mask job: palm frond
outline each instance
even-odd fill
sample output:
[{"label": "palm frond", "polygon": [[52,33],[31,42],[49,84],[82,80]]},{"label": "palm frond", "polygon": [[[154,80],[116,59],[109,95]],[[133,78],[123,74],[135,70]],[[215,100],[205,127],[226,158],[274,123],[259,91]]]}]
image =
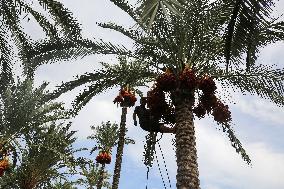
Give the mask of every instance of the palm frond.
[{"label": "palm frond", "polygon": [[57,30],[55,26],[44,16],[40,13],[36,11],[27,4],[20,0],[17,0],[17,1],[21,7],[23,7],[26,12],[31,14],[35,19],[40,26],[46,34],[51,40],[59,40],[59,35]]},{"label": "palm frond", "polygon": [[56,23],[56,25],[60,25],[62,28],[65,35],[66,36],[70,39],[77,40],[82,39],[80,26],[73,16],[71,12],[66,8],[64,6],[62,3],[54,0],[39,0],[40,5],[41,5],[50,12],[50,13],[53,17]]},{"label": "palm frond", "polygon": [[0,78],[0,93],[2,93],[11,82],[13,77],[12,76],[12,59],[11,61],[12,50],[11,46],[9,44],[9,40],[6,38],[5,33],[8,31],[5,31],[5,28],[0,28],[0,65],[1,69]]},{"label": "palm frond", "polygon": [[20,58],[21,58],[23,62],[27,63],[29,61],[28,58],[28,54],[27,52],[30,47],[30,39],[23,30],[21,26],[19,24],[19,14],[13,7],[12,2],[2,3],[3,18],[4,20],[3,22],[7,28],[11,31],[15,41],[15,43],[19,51]]},{"label": "palm frond", "polygon": [[109,0],[117,6],[122,10],[124,11],[131,16],[133,20],[137,22],[139,21],[139,17],[135,11],[134,7],[127,2],[129,1],[123,0]]},{"label": "palm frond", "polygon": [[61,61],[74,60],[78,58],[82,58],[88,55],[93,54],[109,54],[130,55],[131,57],[131,52],[127,50],[124,46],[116,45],[106,42],[102,40],[95,42],[85,39],[86,40],[69,41],[71,40],[53,41],[39,41],[31,44],[33,48],[28,50],[28,54],[31,61],[24,65],[24,70],[26,74],[28,73],[33,74],[33,73],[37,67],[44,64],[53,63],[57,61]]},{"label": "palm frond", "polygon": [[223,132],[226,132],[228,136],[232,146],[233,147],[235,148],[236,152],[240,154],[245,162],[249,165],[251,164],[251,160],[249,156],[247,154],[241,143],[237,137],[235,136],[234,132],[229,123],[223,123],[225,124],[221,124]]},{"label": "palm frond", "polygon": [[24,133],[32,128],[39,127],[47,123],[58,120],[68,118],[68,117],[64,110],[62,103],[52,102],[51,103],[50,99],[45,98],[45,89],[47,86],[47,84],[43,84],[39,87],[35,89],[34,88],[31,80],[27,79],[27,80],[16,83],[6,88],[6,89],[1,95],[1,107],[0,111],[1,127],[1,134],[8,135],[12,135],[17,134]]},{"label": "palm frond", "polygon": [[185,4],[188,3],[186,0],[143,0],[140,7],[139,6],[137,12],[140,12],[140,21],[148,25],[148,29],[150,29],[156,17],[159,10],[161,10],[166,17],[168,17],[170,12],[171,13],[175,15],[180,16],[181,16],[181,11],[179,10],[183,10],[186,9]]},{"label": "palm frond", "polygon": [[231,58],[240,58],[243,52],[247,55],[246,62],[247,72],[254,63],[256,59],[257,48],[259,44],[257,40],[255,44],[255,38],[258,38],[259,33],[261,28],[268,22],[270,18],[270,14],[272,10],[272,6],[274,5],[273,0],[263,0],[259,1],[253,0],[245,0],[247,1],[239,0],[235,0],[234,3],[235,3],[232,10],[232,14],[227,26],[227,30],[225,33],[225,46],[224,50],[226,61],[226,70],[228,71],[230,63]]},{"label": "palm frond", "polygon": [[124,86],[127,84],[131,87],[140,86],[144,86],[148,82],[152,81],[155,76],[154,71],[149,68],[146,62],[141,60],[127,61],[125,57],[120,57],[120,63],[112,65],[106,63],[102,63],[103,67],[101,70],[96,71],[93,73],[87,73],[78,77],[74,80],[69,82],[64,83],[59,86],[57,90],[53,92],[48,94],[46,98],[53,99],[58,97],[65,92],[70,91],[79,86],[86,84],[90,84],[84,91],[77,96],[73,104],[75,113],[77,112],[91,100],[95,96],[105,91],[117,86],[118,87]]},{"label": "palm frond", "polygon": [[255,94],[259,96],[270,100],[279,106],[284,106],[284,69],[273,69],[268,66],[260,65],[252,67],[251,73],[241,72],[232,72],[227,75],[220,76],[219,80],[226,86],[233,85],[241,90],[242,93],[248,92],[251,94]]}]

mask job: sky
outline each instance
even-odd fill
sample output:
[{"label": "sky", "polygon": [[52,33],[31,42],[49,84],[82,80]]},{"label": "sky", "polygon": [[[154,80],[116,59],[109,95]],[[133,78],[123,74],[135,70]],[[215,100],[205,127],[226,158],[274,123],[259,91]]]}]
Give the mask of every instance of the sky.
[{"label": "sky", "polygon": [[[231,92],[234,103],[229,104],[232,114],[235,132],[252,160],[252,167],[248,166],[234,150],[231,146],[228,138],[218,128],[212,117],[195,120],[198,160],[201,188],[206,189],[277,189],[284,188],[284,139],[284,125],[283,121],[284,111],[270,102],[254,96]],[[134,22],[127,14],[108,1],[96,0],[61,0],[67,8],[71,10],[81,24],[83,37],[101,39],[123,45],[128,48],[133,48],[132,41],[118,33],[97,27],[96,22],[106,22],[111,21],[126,26],[132,26]],[[162,179],[156,162],[150,170],[148,182],[146,178],[146,168],[142,162],[145,136],[146,132],[140,128],[133,125],[132,116],[133,108],[129,108],[127,118],[128,135],[136,141],[136,145],[129,145],[125,147],[125,153],[123,157],[122,172],[119,188],[124,189],[144,189],[147,183],[149,189],[164,189]],[[118,88],[106,92],[93,98],[73,121],[72,129],[77,130],[78,140],[74,146],[81,147],[92,147],[94,143],[85,139],[90,133],[90,125],[98,125],[103,121],[109,121],[119,123],[121,111],[112,101],[118,92]],[[73,80],[74,76],[95,70],[101,61],[112,63],[118,62],[115,56],[92,55],[75,61],[66,61],[39,67],[36,73],[36,80],[37,86],[44,81],[50,82],[50,90],[63,81]],[[170,134],[164,134],[160,142],[161,147],[165,160],[157,147],[158,160],[167,188],[175,188],[176,162],[175,155],[171,140],[174,136]],[[284,50],[284,43],[280,42],[262,49],[258,62],[265,64],[276,64],[283,68]],[[26,29],[34,39],[41,38],[43,34],[38,27],[31,21]],[[79,88],[61,96],[59,100],[65,102],[68,107],[72,100],[84,87]],[[277,14],[284,13],[284,1],[276,3]],[[112,172],[114,165],[113,161],[107,168]],[[169,174],[169,180],[165,171],[165,164]],[[114,149],[112,158],[114,160],[116,149]]]}]

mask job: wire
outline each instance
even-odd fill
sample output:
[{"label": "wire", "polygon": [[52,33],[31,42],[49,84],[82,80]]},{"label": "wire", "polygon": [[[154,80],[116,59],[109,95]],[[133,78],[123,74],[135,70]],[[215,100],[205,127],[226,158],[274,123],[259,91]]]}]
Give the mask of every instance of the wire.
[{"label": "wire", "polygon": [[155,152],[155,155],[158,167],[160,173],[160,177],[161,176],[164,187],[166,189],[166,186],[162,173],[159,163],[158,158],[156,152],[157,151],[153,151]]},{"label": "wire", "polygon": [[[162,138],[163,137],[163,133],[161,133],[161,137],[157,140],[156,139],[155,143],[159,142]],[[156,131],[156,137],[158,133]]]},{"label": "wire", "polygon": [[161,148],[159,141],[158,144],[162,157],[165,168],[169,183],[171,189],[171,183],[168,171],[165,160],[164,155]]},{"label": "wire", "polygon": [[148,184],[149,174],[149,170],[150,172],[149,166],[147,166],[147,170],[146,179],[146,189],[148,189]]}]

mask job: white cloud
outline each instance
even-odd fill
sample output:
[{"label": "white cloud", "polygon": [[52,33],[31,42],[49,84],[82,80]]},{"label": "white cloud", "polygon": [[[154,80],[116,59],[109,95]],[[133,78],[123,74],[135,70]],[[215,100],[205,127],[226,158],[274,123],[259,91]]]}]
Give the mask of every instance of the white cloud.
[{"label": "white cloud", "polygon": [[[284,153],[271,150],[267,145],[261,142],[243,144],[252,160],[252,168],[246,164],[231,146],[227,137],[219,131],[202,121],[196,121],[196,127],[197,145],[199,169],[201,181],[203,188],[215,189],[228,188],[233,188],[252,189],[256,188],[261,189],[278,189],[284,187],[284,181],[282,177],[284,174]],[[160,141],[173,187],[175,181],[176,169],[176,164],[174,150],[172,150],[171,137],[169,134],[165,134],[161,141]],[[128,146],[127,156],[136,162],[137,168],[141,168],[145,165],[141,164],[141,160],[143,149],[143,143],[141,141],[135,145]],[[167,183],[167,177],[163,163],[163,161],[157,145],[156,147],[158,153],[160,166],[163,172],[164,179]],[[160,174],[156,164],[155,164],[151,174],[160,179]],[[141,140],[141,133],[136,131],[136,135],[131,135]]]},{"label": "white cloud", "polygon": [[248,115],[261,120],[266,121],[272,124],[283,126],[283,121],[284,113],[283,108],[277,106],[271,102],[270,101],[253,96],[246,97],[241,95],[242,94],[235,94],[234,96],[234,100],[236,103],[235,107],[237,108],[244,113]]}]

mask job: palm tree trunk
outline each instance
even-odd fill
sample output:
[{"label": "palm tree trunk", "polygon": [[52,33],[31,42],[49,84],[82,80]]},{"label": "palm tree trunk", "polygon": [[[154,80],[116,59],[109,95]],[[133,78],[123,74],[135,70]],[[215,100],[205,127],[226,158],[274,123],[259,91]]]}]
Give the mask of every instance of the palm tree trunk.
[{"label": "palm tree trunk", "polygon": [[120,126],[119,135],[118,148],[117,146],[116,160],[115,165],[113,178],[112,189],[118,189],[119,182],[121,169],[122,160],[124,145],[125,141],[126,127],[126,123],[127,107],[122,107],[121,121]]},{"label": "palm tree trunk", "polygon": [[[104,178],[104,174],[105,164],[102,164],[102,166],[100,172],[98,181],[97,185],[97,189],[101,189],[103,184]],[[91,189],[93,187],[89,188]]]},{"label": "palm tree trunk", "polygon": [[189,101],[183,100],[177,104],[176,109],[176,136],[175,134],[176,139],[176,143],[177,169],[177,176],[176,174],[177,184],[176,182],[177,189],[200,189],[199,176],[197,158],[197,154],[195,137],[195,133],[193,119],[193,113]]}]

